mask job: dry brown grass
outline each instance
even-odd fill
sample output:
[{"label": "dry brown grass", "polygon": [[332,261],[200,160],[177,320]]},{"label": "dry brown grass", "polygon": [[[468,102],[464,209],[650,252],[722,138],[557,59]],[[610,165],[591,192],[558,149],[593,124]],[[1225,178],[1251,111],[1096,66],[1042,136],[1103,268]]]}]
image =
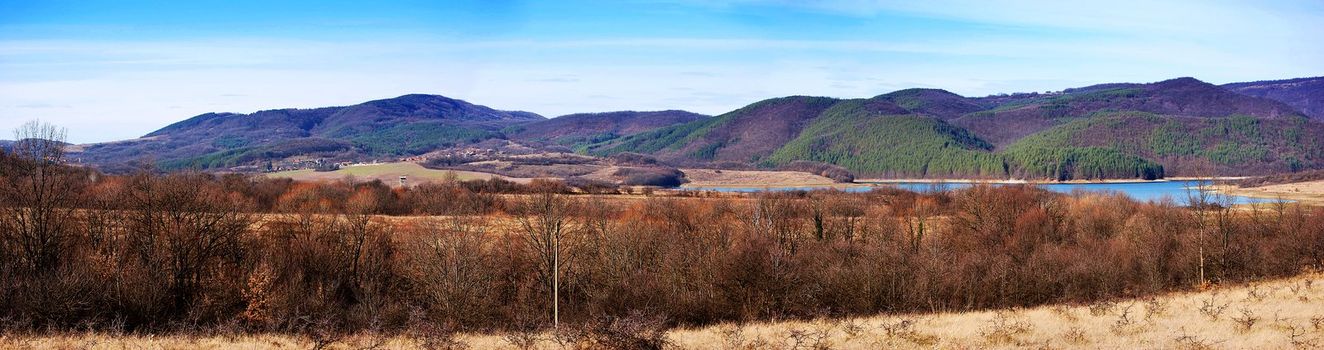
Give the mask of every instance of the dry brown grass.
[{"label": "dry brown grass", "polygon": [[519,183],[528,183],[532,179],[522,178],[512,178],[489,173],[455,170],[439,170],[425,168],[416,163],[408,162],[396,162],[390,163],[357,165],[345,167],[335,171],[319,172],[308,169],[287,171],[271,173],[265,176],[273,178],[289,178],[299,181],[339,181],[351,176],[357,181],[366,181],[379,180],[389,185],[397,185],[399,176],[408,176],[409,183],[418,183],[444,180],[451,176],[460,181],[473,180],[485,180],[491,178],[498,178]]},{"label": "dry brown grass", "polygon": [[[1004,349],[1025,348],[1067,349],[1082,348],[1160,348],[1167,349],[1318,348],[1324,345],[1324,279],[1322,273],[1311,273],[1292,278],[1185,293],[1091,305],[1056,305],[1033,308],[974,312],[876,316],[868,318],[827,319],[745,324],[727,324],[695,329],[677,329],[669,332],[670,348],[687,349],[876,349],[880,348],[949,349],[982,348]],[[187,336],[117,335],[100,333],[77,333],[51,336],[0,335],[0,349],[291,349],[314,348],[317,344],[309,339],[276,334]],[[492,334],[458,334],[449,345],[473,349],[518,349],[509,339],[528,338],[537,349],[572,349],[581,346],[550,334],[529,334],[522,338]],[[420,339],[401,336],[386,338],[368,334],[347,337],[325,346],[329,349],[403,349],[426,348]],[[1210,304],[1228,307],[1215,317],[1201,310]]]},{"label": "dry brown grass", "polygon": [[697,169],[680,169],[685,173],[686,177],[690,182],[684,186],[689,187],[772,187],[795,186],[820,186],[824,187],[837,186],[844,186],[828,178],[815,174],[793,171],[753,171],[731,170]]},{"label": "dry brown grass", "polygon": [[[1087,305],[1060,305],[1023,309],[959,313],[882,316],[845,322],[841,320],[759,323],[740,326],[735,332],[728,326],[672,331],[671,336],[678,347],[699,349],[716,348],[710,345],[728,343],[732,333],[740,333],[744,343],[770,344],[773,349],[788,345],[788,334],[794,329],[814,329],[828,323],[828,335],[824,341],[839,349],[916,348],[1044,348],[1059,349],[1082,348],[1182,348],[1186,349],[1299,348],[1317,348],[1324,345],[1324,286],[1318,283],[1324,274],[1312,273],[1288,279],[1212,289],[1204,292],[1179,293],[1143,299],[1117,301],[1111,308]],[[1211,318],[1199,310],[1211,300],[1229,307],[1220,317]]]}]

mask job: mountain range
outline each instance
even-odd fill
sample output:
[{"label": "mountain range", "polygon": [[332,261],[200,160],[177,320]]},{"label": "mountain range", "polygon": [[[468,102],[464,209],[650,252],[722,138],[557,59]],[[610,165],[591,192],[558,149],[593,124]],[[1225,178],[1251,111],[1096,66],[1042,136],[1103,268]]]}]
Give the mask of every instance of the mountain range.
[{"label": "mountain range", "polygon": [[800,159],[840,165],[861,176],[1086,179],[1111,178],[1153,178],[1178,175],[1250,175],[1324,168],[1324,77],[1213,85],[1189,77],[1142,84],[1104,84],[1047,93],[1020,93],[967,98],[941,89],[907,89],[868,98],[846,99],[804,96],[772,98],[712,117],[683,111],[584,113],[548,118],[529,112],[499,110],[437,95],[408,95],[343,107],[267,110],[249,114],[207,113],[175,123],[136,139],[71,147],[71,157],[111,172],[152,164],[161,169],[259,170],[273,162],[346,161],[410,157],[450,148],[481,146],[490,140],[504,140],[534,149],[570,151],[597,156],[639,152],[678,166],[718,167],[737,166],[777,167]]}]

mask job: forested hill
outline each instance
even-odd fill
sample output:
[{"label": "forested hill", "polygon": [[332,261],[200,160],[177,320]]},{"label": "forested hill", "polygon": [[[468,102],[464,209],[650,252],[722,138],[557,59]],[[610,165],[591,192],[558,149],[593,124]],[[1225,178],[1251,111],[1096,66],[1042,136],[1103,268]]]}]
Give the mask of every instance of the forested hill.
[{"label": "forested hill", "polygon": [[297,164],[314,160],[353,161],[412,156],[447,148],[474,145],[485,140],[507,138],[504,132],[519,130],[520,137],[582,137],[581,142],[594,135],[627,134],[693,120],[704,116],[683,111],[606,113],[550,119],[528,112],[499,110],[437,95],[412,94],[342,107],[266,110],[247,114],[225,113],[206,113],[175,123],[137,139],[85,145],[75,148],[71,156],[79,161],[113,172],[122,172],[153,165],[162,169],[261,170],[274,161]]},{"label": "forested hill", "polygon": [[114,172],[149,164],[167,170],[184,168],[223,169],[240,166],[253,166],[288,158],[316,158],[351,159],[367,156],[418,154],[439,148],[475,142],[499,136],[497,130],[508,125],[546,119],[534,113],[498,110],[442,96],[413,94],[342,107],[264,110],[249,114],[207,113],[172,124],[138,139],[87,145],[71,156]]},{"label": "forested hill", "polygon": [[1314,77],[1283,80],[1236,83],[1222,85],[1227,89],[1245,95],[1268,98],[1285,103],[1299,110],[1305,114],[1317,120],[1324,120],[1324,77]]},{"label": "forested hill", "polygon": [[1053,179],[1144,178],[1179,175],[1252,175],[1324,168],[1324,119],[1319,119],[1324,78],[1213,85],[1188,77],[1151,83],[1111,83],[1048,92],[966,97],[940,89],[907,89],[867,98],[845,99],[828,97],[792,96],[768,99],[713,117],[682,111],[582,113],[547,119],[534,113],[502,110],[435,95],[408,95],[341,107],[266,110],[248,114],[210,113],[183,120],[137,139],[70,147],[72,158],[113,172],[150,165],[166,170],[187,168],[256,171],[276,161],[298,168],[312,161],[374,160],[416,156],[449,149],[511,145],[524,150],[574,151],[602,156],[628,152],[652,155],[673,165],[723,167],[780,167],[802,159],[841,165],[861,176],[1020,178]]},{"label": "forested hill", "polygon": [[643,112],[637,111],[620,111],[616,112],[571,114],[545,120],[513,126],[503,130],[508,137],[517,140],[552,144],[571,147],[584,144],[600,142],[623,136],[631,135],[667,126],[704,119],[706,115],[677,110]]},{"label": "forested hill", "polygon": [[1281,172],[1324,167],[1324,125],[1280,101],[1240,94],[1190,77],[1145,84],[1109,84],[1066,90],[1059,93],[1006,95],[970,99],[943,90],[909,89],[865,99],[790,97],[762,101],[726,114],[587,146],[587,152],[601,156],[622,152],[650,153],[677,163],[750,162],[765,166],[776,166],[796,160],[812,160],[841,165],[863,176],[1026,178],[1071,179],[1124,178],[1154,178],[1169,175],[1239,175]]}]

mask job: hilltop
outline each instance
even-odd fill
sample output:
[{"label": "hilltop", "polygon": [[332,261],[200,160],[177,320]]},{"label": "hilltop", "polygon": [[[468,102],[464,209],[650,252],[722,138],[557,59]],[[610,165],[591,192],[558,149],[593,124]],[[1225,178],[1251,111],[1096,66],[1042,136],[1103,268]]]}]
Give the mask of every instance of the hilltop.
[{"label": "hilltop", "polygon": [[122,169],[150,162],[163,169],[192,168],[247,171],[314,168],[330,162],[432,158],[447,153],[446,164],[491,160],[453,157],[457,149],[487,148],[518,153],[573,152],[602,157],[624,153],[649,155],[664,164],[680,167],[742,169],[784,167],[799,160],[839,165],[862,176],[1021,178],[1058,180],[1209,175],[1258,175],[1324,168],[1324,121],[1317,119],[1322,78],[1214,85],[1189,77],[1149,83],[1108,83],[1050,92],[967,97],[940,89],[907,89],[867,98],[792,96],[767,99],[713,117],[679,110],[584,113],[547,118],[528,112],[506,111],[436,95],[408,95],[343,107],[267,110],[248,114],[208,113],[173,124],[137,139],[79,146],[78,159],[105,169]]},{"label": "hilltop", "polygon": [[1299,110],[1310,117],[1317,119],[1324,119],[1324,77],[1313,77],[1282,80],[1264,81],[1226,84],[1221,86],[1227,89],[1245,95],[1267,98],[1282,102]]},{"label": "hilltop", "polygon": [[1143,178],[1210,173],[1237,175],[1293,171],[1321,167],[1323,125],[1280,101],[1240,94],[1189,77],[1144,84],[1105,84],[1050,93],[969,98],[936,88],[903,90],[866,99],[839,99],[815,97],[772,98],[710,119],[683,124],[589,146],[589,153],[607,155],[622,152],[649,153],[677,163],[751,162],[772,167],[798,160],[811,160],[840,165],[865,176],[1023,178],[1072,179]]},{"label": "hilltop", "polygon": [[672,125],[700,120],[709,116],[680,110],[667,110],[665,111],[627,111],[572,114],[535,122],[508,127],[504,131],[511,139],[564,146],[573,146],[588,143],[596,143]]}]

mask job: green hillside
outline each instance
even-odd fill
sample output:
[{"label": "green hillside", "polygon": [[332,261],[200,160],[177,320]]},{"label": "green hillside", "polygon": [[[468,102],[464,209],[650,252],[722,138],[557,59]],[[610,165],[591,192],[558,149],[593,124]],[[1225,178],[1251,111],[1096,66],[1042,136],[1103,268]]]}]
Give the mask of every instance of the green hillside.
[{"label": "green hillside", "polygon": [[838,104],[824,113],[803,131],[801,135],[776,151],[766,160],[768,165],[778,165],[797,160],[811,160],[840,165],[860,174],[896,176],[965,176],[1000,177],[1006,174],[1005,164],[999,155],[990,153],[992,146],[962,129],[933,118],[913,115],[877,115],[864,110],[864,100],[850,100]]},{"label": "green hillside", "polygon": [[[1282,172],[1299,170],[1323,165],[1319,156],[1324,149],[1318,136],[1318,129],[1304,118],[1263,119],[1240,115],[1218,118],[1198,118],[1160,115],[1135,111],[1117,112],[1096,112],[1088,118],[1074,121],[1025,137],[1007,147],[1006,152],[1020,165],[1043,172],[1049,167],[1044,158],[1054,150],[1075,149],[1093,149],[1099,158],[1120,162],[1125,158],[1145,159],[1163,165],[1169,172],[1235,174],[1249,174],[1265,171]],[[1116,169],[1126,175],[1128,166]]]},{"label": "green hillside", "polygon": [[718,116],[662,128],[586,147],[588,153],[601,156],[625,152],[655,154],[679,159],[748,161],[765,157],[799,133],[804,124],[841,100],[833,98],[802,96],[791,96],[764,100]]}]

